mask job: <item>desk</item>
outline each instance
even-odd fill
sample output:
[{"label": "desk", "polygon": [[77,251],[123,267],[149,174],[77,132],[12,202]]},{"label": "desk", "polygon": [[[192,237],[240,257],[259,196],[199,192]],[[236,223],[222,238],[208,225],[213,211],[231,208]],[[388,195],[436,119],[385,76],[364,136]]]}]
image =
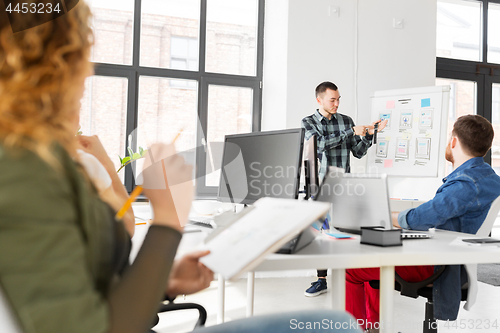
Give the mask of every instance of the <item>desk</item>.
[{"label": "desk", "polygon": [[[329,295],[333,309],[345,310],[345,269],[354,268],[381,267],[380,283],[380,318],[383,325],[381,332],[394,332],[393,321],[393,311],[394,267],[408,265],[424,265],[490,263],[500,262],[500,247],[494,246],[473,246],[462,244],[464,242],[455,242],[457,238],[473,238],[477,236],[447,231],[435,230],[433,239],[416,239],[403,241],[403,246],[386,248],[360,244],[358,238],[351,240],[331,240],[321,236],[308,246],[294,255],[271,254],[254,271],[300,270],[305,269],[330,268],[332,272],[329,276]],[[184,235],[179,251],[184,252],[194,248],[207,235],[206,231]],[[132,256],[135,255],[147,231],[148,225],[141,225],[137,227],[133,242]],[[250,272],[248,282],[248,289],[247,316],[253,315],[254,272]],[[222,322],[224,318],[224,281],[219,277],[218,310],[218,322]]]},{"label": "desk", "polygon": [[[448,231],[436,230],[432,239],[415,239],[403,241],[403,246],[395,247],[381,247],[359,244],[359,238],[352,240],[330,240],[317,238],[312,244],[293,255],[271,255],[254,271],[269,271],[303,269],[331,268],[333,273],[329,275],[330,290],[329,295],[333,309],[345,310],[345,269],[354,268],[380,267],[380,319],[383,326],[379,332],[394,332],[393,321],[393,313],[394,267],[413,265],[467,264],[500,262],[500,247],[494,246],[471,246],[463,244],[456,238],[475,238],[476,236]],[[253,298],[252,293],[247,296]]]}]

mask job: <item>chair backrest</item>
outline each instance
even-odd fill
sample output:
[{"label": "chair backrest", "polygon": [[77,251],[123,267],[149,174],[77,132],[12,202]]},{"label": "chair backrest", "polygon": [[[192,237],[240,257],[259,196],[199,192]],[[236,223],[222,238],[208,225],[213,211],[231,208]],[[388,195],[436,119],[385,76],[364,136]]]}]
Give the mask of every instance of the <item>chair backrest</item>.
[{"label": "chair backrest", "polygon": [[484,237],[488,237],[493,227],[493,225],[500,211],[500,197],[499,195],[492,203],[488,213],[483,223],[480,228],[476,234],[478,236]]},{"label": "chair backrest", "polygon": [[0,332],[5,333],[22,333],[22,332],[16,318],[12,312],[11,308],[7,300],[1,287],[0,288]]},{"label": "chair backrest", "polygon": [[[466,264],[465,266],[468,276],[468,292],[467,301],[464,307],[466,310],[470,310],[475,303],[477,298],[478,289],[477,276],[477,264]],[[494,223],[500,211],[500,196],[493,201],[486,217],[483,223],[480,228],[475,235],[482,237],[488,237],[491,232]]]}]

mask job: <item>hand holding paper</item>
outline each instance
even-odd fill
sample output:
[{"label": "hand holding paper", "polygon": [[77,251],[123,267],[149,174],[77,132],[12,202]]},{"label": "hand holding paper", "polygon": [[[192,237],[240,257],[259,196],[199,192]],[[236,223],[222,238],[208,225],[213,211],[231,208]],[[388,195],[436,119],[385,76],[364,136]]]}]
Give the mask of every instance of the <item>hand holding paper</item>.
[{"label": "hand holding paper", "polygon": [[213,272],[201,263],[199,259],[209,254],[209,251],[198,251],[184,256],[180,259],[175,261],[169,278],[168,287],[166,292],[168,296],[173,297],[182,294],[191,294],[202,290],[210,286],[210,282],[212,281],[214,276]]}]

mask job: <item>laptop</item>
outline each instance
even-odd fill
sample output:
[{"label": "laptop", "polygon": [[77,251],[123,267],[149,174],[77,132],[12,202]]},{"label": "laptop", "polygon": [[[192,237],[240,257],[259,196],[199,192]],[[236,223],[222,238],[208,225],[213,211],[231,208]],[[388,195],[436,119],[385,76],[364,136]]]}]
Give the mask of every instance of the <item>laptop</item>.
[{"label": "laptop", "polygon": [[[330,225],[343,232],[361,234],[361,227],[381,227],[389,230],[393,228],[389,200],[388,180],[386,174],[377,175],[357,174],[345,174],[342,169],[329,167],[319,191],[318,201],[330,202],[332,206],[332,213]],[[429,234],[424,232],[418,232],[411,230],[403,230],[402,235],[403,239],[431,238]]]},{"label": "laptop", "polygon": [[281,247],[276,253],[283,254],[291,254],[295,253],[311,243],[315,239],[316,235],[313,231],[311,226],[302,231],[299,235],[288,242]]}]

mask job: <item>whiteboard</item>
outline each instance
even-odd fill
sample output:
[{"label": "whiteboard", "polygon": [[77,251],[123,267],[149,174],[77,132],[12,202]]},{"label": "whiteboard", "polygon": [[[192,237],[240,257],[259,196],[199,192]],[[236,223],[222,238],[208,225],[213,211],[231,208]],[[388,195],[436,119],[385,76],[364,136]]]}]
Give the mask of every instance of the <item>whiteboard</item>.
[{"label": "whiteboard", "polygon": [[370,173],[385,173],[391,176],[412,177],[436,177],[444,171],[444,154],[447,140],[446,135],[450,86],[434,86],[426,87],[375,92],[372,97],[371,122],[380,119],[388,119],[388,124],[385,129],[377,134],[377,143],[368,151],[368,169]]}]

